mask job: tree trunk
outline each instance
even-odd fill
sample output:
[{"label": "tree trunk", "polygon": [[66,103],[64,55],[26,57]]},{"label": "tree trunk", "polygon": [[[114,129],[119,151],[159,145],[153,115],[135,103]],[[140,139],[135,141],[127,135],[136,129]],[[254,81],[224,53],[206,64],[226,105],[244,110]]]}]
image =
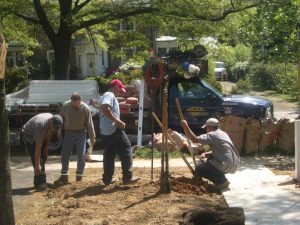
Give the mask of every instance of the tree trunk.
[{"label": "tree trunk", "polygon": [[71,35],[65,34],[58,37],[56,41],[53,45],[55,58],[54,73],[54,79],[57,80],[68,80],[69,78],[69,66],[68,68],[71,46]]},{"label": "tree trunk", "polygon": [[0,188],[0,224],[7,225],[13,225],[15,224],[13,208],[12,193],[11,177],[10,164],[10,154],[9,141],[8,122],[5,99],[5,88],[4,79],[0,78],[0,147]]}]

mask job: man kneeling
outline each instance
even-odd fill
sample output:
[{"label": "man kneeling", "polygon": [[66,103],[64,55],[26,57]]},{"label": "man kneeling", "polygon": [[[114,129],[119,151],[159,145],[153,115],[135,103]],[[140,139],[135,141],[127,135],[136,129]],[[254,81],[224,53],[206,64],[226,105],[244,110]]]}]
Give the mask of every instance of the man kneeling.
[{"label": "man kneeling", "polygon": [[234,173],[239,165],[239,154],[237,150],[233,144],[229,136],[223,131],[219,129],[219,121],[214,118],[209,118],[206,122],[202,128],[206,129],[207,133],[197,136],[191,130],[188,125],[186,120],[182,120],[181,124],[186,134],[190,140],[196,143],[200,143],[204,145],[209,145],[211,150],[210,152],[206,152],[201,154],[200,158],[202,161],[196,166],[195,171],[195,176],[203,177],[211,181],[215,184],[215,189],[218,191],[225,189],[229,187],[229,182],[225,176],[226,173]]}]

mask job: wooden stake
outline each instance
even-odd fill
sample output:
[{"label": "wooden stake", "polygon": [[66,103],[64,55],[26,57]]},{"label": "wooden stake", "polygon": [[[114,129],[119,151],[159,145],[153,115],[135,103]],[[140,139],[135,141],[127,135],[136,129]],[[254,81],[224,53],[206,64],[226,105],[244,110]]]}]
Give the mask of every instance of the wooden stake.
[{"label": "wooden stake", "polygon": [[162,142],[163,144],[161,162],[161,167],[162,165],[161,172],[160,191],[163,193],[170,193],[171,191],[171,186],[169,176],[168,170],[169,172],[168,165],[168,152],[167,148],[168,148],[167,144],[167,140],[168,118],[167,98],[167,91],[165,88],[163,91],[162,111],[163,128],[162,131]]},{"label": "wooden stake", "polygon": [[[196,163],[194,151],[191,145],[191,144],[190,140],[185,131],[186,130],[184,130],[187,140],[188,144],[188,148],[191,154],[193,161],[195,167],[196,167]],[[180,119],[180,120],[184,120],[183,114],[181,108],[178,98],[176,98],[176,104]]]},{"label": "wooden stake", "polygon": [[[176,143],[172,138],[168,132],[167,135],[167,136],[170,141],[171,141],[175,148],[175,149],[179,154],[186,164],[193,175],[195,174],[195,171],[189,163],[184,155],[179,148]],[[163,129],[163,125],[160,121],[159,119],[154,112],[152,112],[152,116],[156,121],[158,125],[159,125],[161,129]]]}]

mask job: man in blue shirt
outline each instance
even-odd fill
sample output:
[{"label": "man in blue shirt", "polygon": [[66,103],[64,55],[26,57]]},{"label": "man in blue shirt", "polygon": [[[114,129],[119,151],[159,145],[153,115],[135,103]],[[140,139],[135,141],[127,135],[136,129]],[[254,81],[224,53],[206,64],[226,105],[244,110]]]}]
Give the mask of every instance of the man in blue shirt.
[{"label": "man in blue shirt", "polygon": [[[121,92],[125,93],[126,92],[125,88],[123,84],[120,80],[116,79],[110,82],[109,86],[109,90],[103,94],[100,98],[100,131],[104,146],[103,165],[104,172],[102,178],[105,185],[108,185],[117,181],[113,177],[115,166],[115,158],[117,154],[121,162],[123,177],[123,182],[124,184],[136,182],[141,178],[136,178],[132,176],[132,159],[131,144],[127,136],[124,131],[126,125],[120,118],[120,113],[119,104],[116,98]],[[94,107],[96,104],[94,101]]]}]

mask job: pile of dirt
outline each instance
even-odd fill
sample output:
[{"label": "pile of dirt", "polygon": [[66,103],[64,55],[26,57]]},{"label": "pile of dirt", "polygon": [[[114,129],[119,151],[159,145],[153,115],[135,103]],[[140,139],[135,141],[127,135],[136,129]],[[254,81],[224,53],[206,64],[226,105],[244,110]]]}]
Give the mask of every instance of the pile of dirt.
[{"label": "pile of dirt", "polygon": [[[150,169],[134,169],[135,176],[139,176],[143,179],[135,184],[127,185],[123,185],[121,181],[106,187],[99,179],[95,179],[95,174],[102,174],[101,169],[87,169],[85,172],[86,176],[82,182],[73,182],[67,185],[60,187],[53,186],[42,192],[35,193],[35,202],[31,202],[24,206],[28,209],[24,215],[18,217],[17,224],[28,225],[36,224],[51,225],[90,225],[131,224],[135,225],[146,224],[177,224],[184,219],[182,216],[185,212],[199,208],[204,209],[209,209],[219,207],[226,208],[228,206],[223,196],[213,193],[208,192],[210,184],[200,179],[192,178],[187,168],[170,168],[170,174],[178,176],[176,177],[171,177],[171,184],[172,192],[169,194],[161,194],[159,191],[159,183],[160,169],[154,169],[154,181],[150,181]],[[118,168],[115,176],[121,178],[121,172]]]},{"label": "pile of dirt", "polygon": [[171,190],[179,193],[186,194],[193,194],[197,195],[206,194],[212,189],[212,185],[205,181],[204,181],[200,178],[193,177],[191,178],[182,176],[177,178],[171,177]]}]

